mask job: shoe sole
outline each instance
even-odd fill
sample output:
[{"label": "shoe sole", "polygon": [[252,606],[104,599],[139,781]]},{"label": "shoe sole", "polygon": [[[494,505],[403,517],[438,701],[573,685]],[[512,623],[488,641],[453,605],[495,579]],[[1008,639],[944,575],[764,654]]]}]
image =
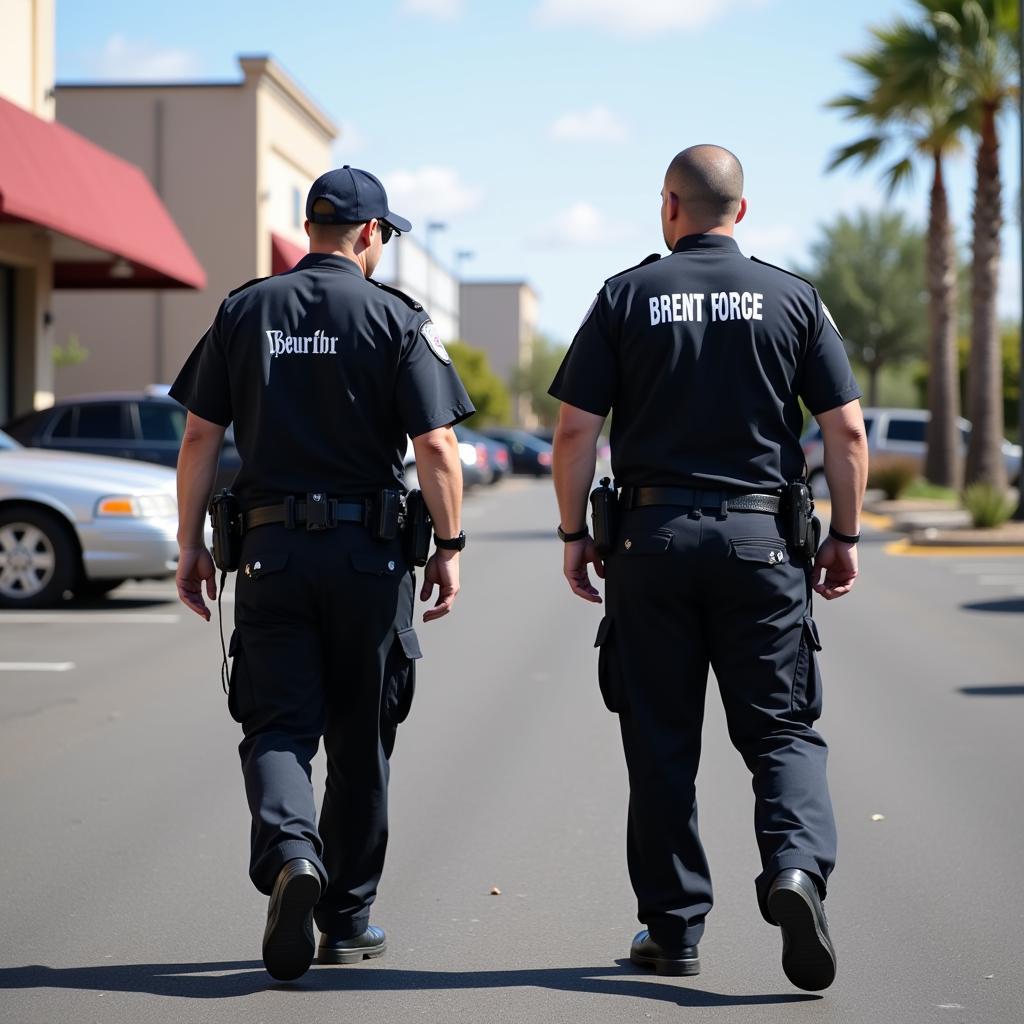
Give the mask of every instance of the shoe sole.
[{"label": "shoe sole", "polygon": [[631,952],[630,959],[633,964],[642,967],[655,970],[658,975],[675,977],[684,976],[697,976],[700,972],[700,958],[682,959],[672,959],[656,957],[650,957]]},{"label": "shoe sole", "polygon": [[290,875],[276,883],[271,898],[271,905],[276,911],[268,920],[263,943],[263,960],[268,973],[277,980],[286,981],[295,980],[306,972],[312,963],[316,950],[312,924],[312,912],[320,897],[321,888],[319,877],[307,870]]},{"label": "shoe sole", "polygon": [[359,963],[363,961],[378,958],[386,952],[387,946],[386,942],[378,946],[339,950],[330,950],[320,949],[317,956],[317,962],[322,965],[345,965]]},{"label": "shoe sole", "polygon": [[836,975],[836,956],[829,938],[821,931],[812,901],[798,886],[779,885],[771,891],[768,900],[768,911],[781,930],[783,937],[782,967],[787,978],[797,987],[807,991],[820,991],[832,985]]}]

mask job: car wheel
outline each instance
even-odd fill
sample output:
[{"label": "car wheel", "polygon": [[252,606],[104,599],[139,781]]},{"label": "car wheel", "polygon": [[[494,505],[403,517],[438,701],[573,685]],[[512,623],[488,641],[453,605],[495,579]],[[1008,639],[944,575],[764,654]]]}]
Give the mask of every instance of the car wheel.
[{"label": "car wheel", "polygon": [[808,479],[808,485],[811,491],[813,498],[821,500],[826,500],[830,497],[826,477],[824,471],[820,469],[811,473]]},{"label": "car wheel", "polygon": [[0,608],[38,608],[56,604],[73,583],[79,567],[78,553],[67,524],[58,515],[33,507],[15,507],[0,512]]}]

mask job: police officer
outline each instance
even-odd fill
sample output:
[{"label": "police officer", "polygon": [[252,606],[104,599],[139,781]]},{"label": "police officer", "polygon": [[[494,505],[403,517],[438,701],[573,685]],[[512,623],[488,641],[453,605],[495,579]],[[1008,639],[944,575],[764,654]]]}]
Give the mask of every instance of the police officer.
[{"label": "police officer", "polygon": [[[267,970],[278,980],[300,977],[316,955],[312,919],[320,929],[319,963],[352,963],[384,953],[386,935],[368,922],[386,854],[389,763],[397,726],[409,712],[420,648],[412,623],[415,581],[396,522],[408,435],[413,439],[422,494],[433,517],[437,550],[425,567],[421,600],[439,595],[425,622],[448,614],[459,588],[461,468],[452,426],[475,411],[433,324],[418,302],[371,279],[385,243],[411,224],[390,211],[384,188],[374,175],[348,166],[322,175],[309,190],[306,207],[310,252],[288,273],[252,282],[228,295],[170,391],[189,411],[178,467],[180,557],[176,580],[181,601],[209,621],[201,585],[215,598],[215,569],[203,540],[203,522],[225,429],[232,422],[242,463],[235,485],[244,527],[236,592],[229,709],[244,731],[239,750],[252,820],[250,878],[270,900],[262,953]],[[318,825],[309,768],[322,735],[327,757],[326,791]]]},{"label": "police officer", "polygon": [[[606,579],[607,610],[598,633],[600,686],[608,707],[619,715],[630,785],[627,858],[643,930],[633,940],[631,960],[665,974],[698,974],[698,945],[712,901],[709,870],[698,834],[695,787],[708,666],[717,678],[732,740],[753,775],[756,835],[763,869],[755,884],[762,915],[783,930],[783,969],[794,984],[809,991],[828,987],[835,975],[835,956],[821,904],[835,859],[836,833],[826,780],[826,745],[813,726],[821,711],[821,684],[815,654],[820,646],[811,611],[812,590],[829,600],[848,593],[857,574],[856,545],[866,470],[866,450],[858,390],[838,331],[813,286],[797,277],[742,255],[732,235],[746,211],[741,165],[732,153],[715,146],[696,146],[675,156],[665,176],[660,215],[669,257],[653,257],[607,281],[588,312],[550,390],[563,403],[555,439],[554,472],[561,519],[565,575],[574,594],[599,604],[587,567]],[[801,556],[787,525],[791,487],[803,475],[801,398],[822,427],[832,505],[832,531],[813,561]],[[619,498],[620,523],[612,550],[604,560],[586,530],[585,510],[595,468],[595,441],[611,409],[611,452]]]}]

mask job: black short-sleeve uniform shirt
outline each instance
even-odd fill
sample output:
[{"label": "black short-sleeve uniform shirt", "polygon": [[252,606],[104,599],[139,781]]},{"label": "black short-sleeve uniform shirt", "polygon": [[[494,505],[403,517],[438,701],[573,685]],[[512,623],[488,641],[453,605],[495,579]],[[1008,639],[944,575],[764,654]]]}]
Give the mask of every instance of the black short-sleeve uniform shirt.
[{"label": "black short-sleeve uniform shirt", "polygon": [[648,261],[606,281],[576,335],[549,391],[555,398],[601,417],[614,410],[611,426],[612,467],[618,485],[683,486],[771,492],[802,476],[804,461],[799,439],[803,422],[799,399],[816,415],[861,397],[842,339],[814,287],[797,276],[743,256],[733,238],[710,234],[683,237],[669,256]]},{"label": "black short-sleeve uniform shirt", "polygon": [[287,273],[257,281],[234,292],[222,303],[212,326],[195,347],[169,393],[199,417],[226,426],[232,423],[242,464],[234,488],[244,509],[276,503],[288,495],[319,491],[335,495],[369,495],[382,488],[402,488],[407,438],[465,419],[475,410],[426,312],[410,298],[365,278],[357,263],[335,254],[309,254]]}]

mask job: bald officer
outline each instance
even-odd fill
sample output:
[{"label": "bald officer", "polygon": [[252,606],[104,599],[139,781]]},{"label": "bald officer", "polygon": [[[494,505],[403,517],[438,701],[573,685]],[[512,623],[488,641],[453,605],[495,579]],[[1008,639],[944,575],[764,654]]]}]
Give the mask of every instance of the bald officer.
[{"label": "bald officer", "polygon": [[[176,577],[182,602],[208,620],[201,584],[215,597],[214,565],[203,543],[203,521],[225,428],[233,422],[242,464],[235,485],[244,527],[235,605],[229,709],[244,731],[239,751],[252,820],[250,878],[270,898],[263,947],[265,967],[278,980],[300,977],[316,953],[312,922],[320,927],[320,963],[353,963],[385,952],[385,934],[368,922],[386,854],[388,766],[397,727],[409,712],[420,648],[412,623],[415,580],[398,531],[406,438],[412,437],[423,495],[432,514],[438,549],[426,566],[422,600],[438,589],[437,603],[423,616],[428,622],[449,613],[459,589],[461,466],[452,426],[475,411],[428,314],[412,298],[371,280],[385,242],[411,225],[390,210],[383,185],[370,173],[347,166],[322,175],[309,190],[306,207],[310,252],[289,272],[244,286],[227,297],[170,391],[190,410],[178,464],[180,558]],[[322,736],[327,756],[327,782],[318,825],[309,768]]]},{"label": "bald officer", "polygon": [[[665,974],[691,975],[699,972],[698,944],[713,900],[709,871],[698,833],[695,788],[708,667],[717,679],[732,740],[753,776],[756,836],[763,868],[755,886],[762,916],[783,931],[783,970],[794,984],[809,991],[826,988],[835,976],[835,956],[821,902],[835,861],[836,833],[826,780],[826,744],[812,726],[821,712],[820,642],[811,607],[812,591],[831,601],[848,593],[857,574],[856,544],[866,472],[866,444],[857,388],[840,335],[812,284],[741,254],[732,233],[747,211],[739,160],[719,146],[687,148],[673,159],[663,182],[661,217],[668,258],[655,257],[607,280],[585,318],[550,390],[563,403],[555,436],[554,477],[561,518],[565,575],[574,594],[599,604],[587,567],[606,579],[607,611],[598,631],[600,686],[609,709],[618,713],[629,776],[628,865],[644,929],[633,941],[631,959]],[[787,530],[792,488],[803,474],[801,398],[820,424],[825,444],[825,468],[833,502],[831,534],[810,564]],[[611,448],[621,519],[611,551],[604,560],[586,530],[585,511],[595,469],[595,440],[612,409]]]}]

